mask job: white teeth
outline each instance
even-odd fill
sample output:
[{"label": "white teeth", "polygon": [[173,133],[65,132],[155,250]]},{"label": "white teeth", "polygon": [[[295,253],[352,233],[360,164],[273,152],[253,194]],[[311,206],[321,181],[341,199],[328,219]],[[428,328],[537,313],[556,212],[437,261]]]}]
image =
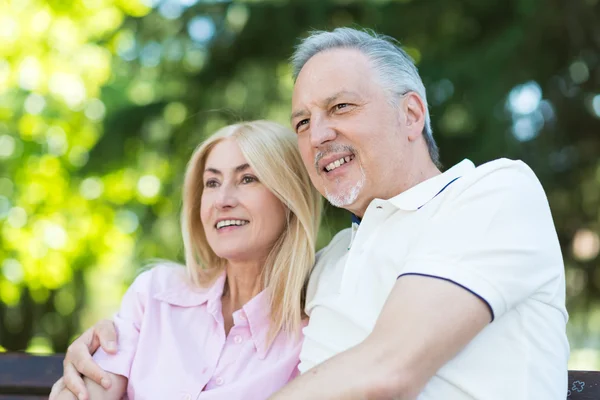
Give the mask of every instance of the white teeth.
[{"label": "white teeth", "polygon": [[332,162],[325,167],[326,171],[330,172],[331,171],[352,160],[352,156],[341,157],[340,159],[333,162]]},{"label": "white teeth", "polygon": [[223,221],[219,221],[216,225],[216,228],[219,229],[223,227],[230,226],[234,226],[232,225],[239,226],[244,225],[249,223],[248,221],[242,220],[221,220]]}]

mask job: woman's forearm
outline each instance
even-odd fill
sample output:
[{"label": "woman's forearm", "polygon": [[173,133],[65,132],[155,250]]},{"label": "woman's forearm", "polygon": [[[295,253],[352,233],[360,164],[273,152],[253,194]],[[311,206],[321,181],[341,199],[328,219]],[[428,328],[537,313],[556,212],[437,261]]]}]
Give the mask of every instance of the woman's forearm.
[{"label": "woman's forearm", "polygon": [[121,400],[126,391],[127,383],[127,378],[120,375],[109,373],[111,384],[109,389],[106,389],[89,378],[84,379],[89,395],[89,400]]}]

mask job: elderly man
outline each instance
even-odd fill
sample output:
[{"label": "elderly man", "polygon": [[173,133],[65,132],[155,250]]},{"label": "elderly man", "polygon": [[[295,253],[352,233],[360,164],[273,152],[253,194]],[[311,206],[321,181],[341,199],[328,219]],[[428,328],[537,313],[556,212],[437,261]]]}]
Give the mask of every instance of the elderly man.
[{"label": "elderly man", "polygon": [[[545,193],[533,172],[523,162],[501,159],[476,167],[468,159],[440,173],[437,148],[433,139],[424,86],[412,60],[394,42],[376,34],[345,28],[327,32],[315,32],[302,42],[292,58],[295,82],[292,104],[292,124],[297,133],[299,148],[314,185],[334,205],[352,211],[352,227],[337,234],[320,254],[308,287],[306,311],[309,317],[299,368],[302,374],[273,398],[280,399],[394,399],[445,400],[566,399],[568,346],[565,331],[566,323],[564,266]],[[110,325],[101,324],[74,343],[72,361],[83,360],[81,369],[93,369],[88,353],[85,340],[98,342],[115,336]],[[67,371],[74,366],[67,361]]]}]

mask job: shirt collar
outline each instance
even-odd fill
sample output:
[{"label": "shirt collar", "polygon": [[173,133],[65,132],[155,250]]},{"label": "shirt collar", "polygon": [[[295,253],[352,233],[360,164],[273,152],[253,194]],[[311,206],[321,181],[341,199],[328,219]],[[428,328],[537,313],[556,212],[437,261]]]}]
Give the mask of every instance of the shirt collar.
[{"label": "shirt collar", "polygon": [[263,360],[270,348],[271,343],[268,340],[268,335],[271,324],[271,318],[269,297],[267,291],[263,290],[243,306],[241,310],[234,312],[234,321],[236,322],[244,316],[247,320],[250,330],[259,358]]},{"label": "shirt collar", "polygon": [[207,302],[209,307],[213,307],[216,302],[220,302],[226,278],[226,274],[222,272],[210,287],[204,288],[199,288],[194,286],[189,279],[177,279],[172,282],[167,282],[165,289],[154,294],[153,298],[180,307],[192,307],[201,305]]},{"label": "shirt collar", "polygon": [[[202,305],[206,303],[209,312],[213,313],[220,312],[221,308],[221,303],[226,277],[226,273],[222,272],[210,288],[198,288],[194,287],[184,279],[179,279],[167,286],[168,288],[155,294],[153,297],[158,300],[180,307],[193,307]],[[268,341],[268,334],[271,322],[270,315],[270,304],[266,290],[263,290],[243,306],[241,310],[237,310],[233,314],[235,324],[243,324],[247,321],[259,358],[264,359],[270,348]]]},{"label": "shirt collar", "polygon": [[444,190],[448,185],[457,179],[475,168],[475,165],[470,160],[465,159],[443,173],[426,180],[390,199],[389,202],[398,208],[407,211],[414,211],[422,207]]}]

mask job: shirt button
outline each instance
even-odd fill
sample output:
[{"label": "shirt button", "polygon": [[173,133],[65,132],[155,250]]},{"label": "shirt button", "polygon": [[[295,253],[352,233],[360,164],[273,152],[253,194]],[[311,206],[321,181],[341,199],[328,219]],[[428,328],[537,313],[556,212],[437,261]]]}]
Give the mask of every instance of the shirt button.
[{"label": "shirt button", "polygon": [[242,310],[239,314],[240,319],[242,320],[246,320],[247,318],[247,317],[244,311]]},{"label": "shirt button", "polygon": [[238,344],[242,343],[243,339],[240,335],[236,335],[234,338],[234,343]]},{"label": "shirt button", "polygon": [[224,381],[225,380],[221,377],[217,377],[215,380],[215,384],[219,386],[223,385]]},{"label": "shirt button", "polygon": [[187,393],[182,396],[182,400],[191,400],[192,398],[191,394]]}]

